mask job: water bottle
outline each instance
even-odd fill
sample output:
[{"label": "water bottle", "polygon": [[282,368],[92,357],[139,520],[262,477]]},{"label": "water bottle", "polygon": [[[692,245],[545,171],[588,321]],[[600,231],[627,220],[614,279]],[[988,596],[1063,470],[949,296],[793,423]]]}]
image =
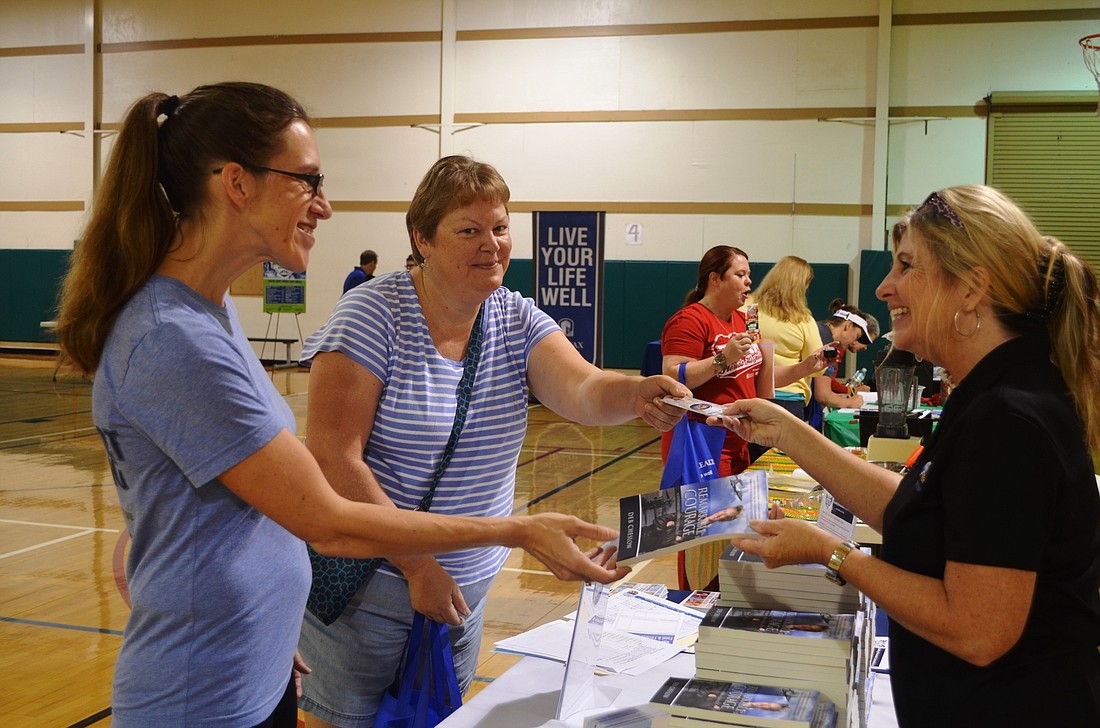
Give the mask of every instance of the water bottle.
[{"label": "water bottle", "polygon": [[858,371],[848,380],[847,385],[850,394],[854,394],[860,385],[862,385],[866,377],[867,371],[865,367]]}]

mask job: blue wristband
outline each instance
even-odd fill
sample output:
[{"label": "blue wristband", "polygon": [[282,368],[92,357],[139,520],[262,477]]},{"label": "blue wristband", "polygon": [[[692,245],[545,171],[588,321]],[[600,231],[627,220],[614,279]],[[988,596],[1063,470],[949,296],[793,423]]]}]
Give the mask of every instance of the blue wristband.
[{"label": "blue wristband", "polygon": [[678,381],[686,386],[686,370],[687,362],[684,362],[679,365],[678,370]]}]

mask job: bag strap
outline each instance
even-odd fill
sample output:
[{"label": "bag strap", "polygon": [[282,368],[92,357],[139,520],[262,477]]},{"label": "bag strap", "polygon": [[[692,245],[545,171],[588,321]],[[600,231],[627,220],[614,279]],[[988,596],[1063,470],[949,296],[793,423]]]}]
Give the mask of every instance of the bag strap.
[{"label": "bag strap", "polygon": [[451,644],[446,625],[433,622],[429,624],[430,634],[432,680],[436,697],[447,705],[451,710],[455,710],[462,705],[462,697],[459,688],[455,669]]},{"label": "bag strap", "polygon": [[448,709],[448,715],[462,705],[462,698],[458,685],[450,642],[446,625],[427,620],[422,613],[416,612],[414,617],[406,650],[405,662],[400,679],[397,695],[406,699],[415,697],[415,702],[409,705],[413,708],[411,728],[426,728],[430,727],[428,706],[429,696],[433,696]]},{"label": "bag strap", "polygon": [[414,688],[419,667],[422,640],[425,629],[425,617],[421,612],[416,612],[414,617],[406,650],[405,664],[401,677],[399,695],[411,695]]},{"label": "bag strap", "polygon": [[482,345],[482,327],[485,307],[483,303],[474,322],[468,342],[463,364],[463,373],[456,391],[457,403],[453,425],[441,459],[436,468],[430,488],[415,510],[427,512],[434,497],[435,490],[451,459],[459,437],[464,427],[472,393],[472,389],[480,357]]}]

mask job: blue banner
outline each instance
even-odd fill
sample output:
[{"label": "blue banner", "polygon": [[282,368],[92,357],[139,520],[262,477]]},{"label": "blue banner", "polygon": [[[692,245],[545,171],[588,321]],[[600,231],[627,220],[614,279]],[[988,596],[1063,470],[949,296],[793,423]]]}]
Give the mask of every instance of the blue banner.
[{"label": "blue banner", "polygon": [[602,287],[604,244],[604,212],[535,212],[533,216],[535,248],[535,301],[537,306],[557,322],[567,337],[586,360],[598,366],[602,366]]}]

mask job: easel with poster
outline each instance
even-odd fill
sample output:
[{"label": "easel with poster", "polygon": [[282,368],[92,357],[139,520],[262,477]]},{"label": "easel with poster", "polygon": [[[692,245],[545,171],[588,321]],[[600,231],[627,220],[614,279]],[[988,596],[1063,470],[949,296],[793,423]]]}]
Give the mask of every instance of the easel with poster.
[{"label": "easel with poster", "polygon": [[[250,341],[262,343],[260,359],[265,360],[267,344],[272,344],[274,354],[276,345],[282,344],[287,347],[286,366],[296,366],[291,359],[291,344],[302,342],[302,334],[298,316],[306,311],[306,273],[291,271],[271,261],[264,261],[263,266],[263,311],[269,315],[264,337],[250,337]],[[297,338],[279,337],[279,320],[282,313],[293,313],[297,332]],[[274,332],[271,331],[274,320]]]}]

